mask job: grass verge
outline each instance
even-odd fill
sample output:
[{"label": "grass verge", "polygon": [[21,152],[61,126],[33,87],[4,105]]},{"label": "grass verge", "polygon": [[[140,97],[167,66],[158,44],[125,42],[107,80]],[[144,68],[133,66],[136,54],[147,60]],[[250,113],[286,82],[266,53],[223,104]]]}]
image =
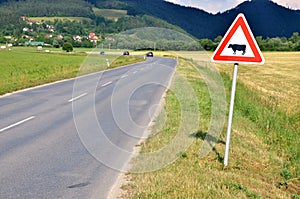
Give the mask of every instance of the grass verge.
[{"label": "grass verge", "polygon": [[117,58],[116,58],[111,64],[109,68],[114,68],[126,65],[134,64],[135,63],[145,61],[143,58],[132,56],[121,56]]},{"label": "grass verge", "polygon": [[[129,172],[127,176],[129,183],[122,187],[125,191],[123,198],[296,198],[300,198],[299,141],[299,112],[288,113],[277,108],[273,100],[261,95],[258,91],[251,89],[242,83],[238,84],[231,142],[229,166],[224,169],[223,162],[225,143],[225,130],[212,150],[205,158],[199,159],[199,150],[202,146],[205,135],[208,130],[211,111],[210,104],[209,92],[205,83],[193,66],[193,62],[186,59],[181,59],[177,71],[186,77],[193,87],[198,99],[198,105],[201,112],[201,124],[197,132],[193,133],[194,141],[189,148],[178,155],[178,159],[170,165],[154,172],[137,174]],[[157,150],[169,143],[175,136],[179,127],[180,107],[176,96],[169,91],[167,95],[164,109],[167,116],[163,129],[153,135],[143,143],[141,153],[152,152]],[[226,73],[222,73],[225,87],[228,97],[231,84],[230,78]],[[153,129],[158,128],[154,125]]]}]

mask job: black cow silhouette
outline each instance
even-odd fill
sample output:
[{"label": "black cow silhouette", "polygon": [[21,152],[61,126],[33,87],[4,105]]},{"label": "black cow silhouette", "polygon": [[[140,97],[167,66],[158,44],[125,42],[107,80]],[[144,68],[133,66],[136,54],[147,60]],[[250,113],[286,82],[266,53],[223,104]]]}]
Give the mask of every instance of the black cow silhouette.
[{"label": "black cow silhouette", "polygon": [[236,52],[237,51],[243,51],[242,55],[244,55],[246,52],[246,45],[234,44],[229,44],[228,48],[232,48],[232,49],[234,53],[233,53],[235,56]]}]

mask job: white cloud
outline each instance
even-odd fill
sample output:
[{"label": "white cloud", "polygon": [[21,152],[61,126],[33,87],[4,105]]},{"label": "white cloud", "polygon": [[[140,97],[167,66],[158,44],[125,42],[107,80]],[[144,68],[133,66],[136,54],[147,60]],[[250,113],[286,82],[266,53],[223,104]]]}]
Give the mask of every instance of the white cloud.
[{"label": "white cloud", "polygon": [[[199,8],[212,13],[223,12],[227,10],[235,7],[246,0],[165,0],[167,1],[186,6],[195,7]],[[295,9],[300,9],[300,1],[298,0],[272,0],[275,2],[286,7],[287,7]]]},{"label": "white cloud", "polygon": [[298,0],[272,0],[275,2],[286,7],[288,7],[294,9],[300,9],[300,1]]}]

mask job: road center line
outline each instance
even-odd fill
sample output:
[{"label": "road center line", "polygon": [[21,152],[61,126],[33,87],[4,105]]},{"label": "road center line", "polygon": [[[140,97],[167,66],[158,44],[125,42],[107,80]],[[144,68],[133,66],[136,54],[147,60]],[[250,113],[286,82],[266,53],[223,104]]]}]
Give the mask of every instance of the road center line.
[{"label": "road center line", "polygon": [[126,74],[122,76],[121,75],[121,79],[128,77],[128,75]]},{"label": "road center line", "polygon": [[110,85],[111,83],[112,85],[112,81],[106,83],[102,85],[100,86],[103,87]]},{"label": "road center line", "polygon": [[26,122],[35,118],[35,116],[31,116],[31,117],[25,119],[21,121],[15,123],[4,128],[0,129],[0,132],[2,132],[6,130],[10,129],[14,127],[22,124]]},{"label": "road center line", "polygon": [[84,93],[76,97],[69,100],[68,101],[68,102],[72,102],[76,100],[85,96],[86,95],[88,94],[86,93]]}]

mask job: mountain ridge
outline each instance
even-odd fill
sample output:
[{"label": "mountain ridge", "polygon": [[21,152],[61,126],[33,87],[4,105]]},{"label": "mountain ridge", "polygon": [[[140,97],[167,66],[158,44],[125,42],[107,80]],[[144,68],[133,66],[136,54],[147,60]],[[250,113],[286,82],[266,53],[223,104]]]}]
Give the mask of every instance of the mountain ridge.
[{"label": "mountain ridge", "polygon": [[[149,15],[181,28],[194,37],[200,39],[204,38],[213,39],[224,34],[238,13],[244,13],[251,28],[255,36],[262,36],[263,38],[272,37],[289,37],[295,32],[300,32],[300,10],[293,10],[277,4],[270,0],[259,0],[245,1],[234,8],[228,10],[221,13],[213,14],[201,9],[186,6],[182,6],[162,0],[103,0],[75,0],[83,6],[76,12],[76,16],[83,15],[95,20],[96,16],[91,10],[92,5],[98,8],[103,8],[122,9],[127,10],[128,16],[138,16]],[[52,10],[44,7],[38,11],[32,12],[31,13],[23,7],[20,12],[15,12],[15,10],[21,2],[36,2],[36,0],[27,0],[23,1],[11,0],[0,0],[0,14],[5,13],[2,21],[6,22],[16,23],[17,17],[13,18],[12,16],[16,13],[25,15],[43,15],[41,16],[61,14],[59,15],[73,15],[65,9],[66,2],[71,0],[55,1],[59,10]],[[11,10],[1,6],[11,4],[16,7]],[[72,0],[69,5],[74,5]],[[60,5],[64,5],[64,8],[60,8]],[[41,0],[37,2],[42,2]]]},{"label": "mountain ridge", "polygon": [[151,8],[143,7],[146,3],[147,0],[138,0],[134,1],[130,0],[120,0],[121,2],[136,3],[139,8],[143,8],[144,13],[152,15],[182,28],[192,35],[198,38],[206,38],[213,39],[220,35],[224,35],[226,31],[238,13],[244,13],[255,36],[261,36],[265,38],[270,37],[290,37],[295,32],[300,32],[300,10],[293,10],[277,4],[270,0],[259,0],[245,1],[234,8],[221,13],[211,14],[201,9],[186,7],[159,0],[153,0],[147,4],[152,4]]}]

